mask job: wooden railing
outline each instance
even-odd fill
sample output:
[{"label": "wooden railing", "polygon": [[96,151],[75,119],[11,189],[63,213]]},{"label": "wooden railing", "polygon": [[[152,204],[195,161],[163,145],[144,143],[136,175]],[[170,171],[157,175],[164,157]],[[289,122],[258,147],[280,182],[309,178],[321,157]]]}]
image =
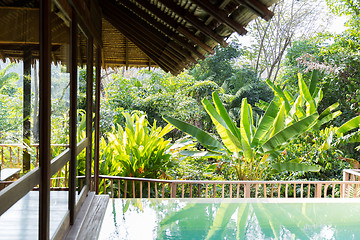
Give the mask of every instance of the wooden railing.
[{"label": "wooden railing", "polygon": [[360,198],[360,181],[200,181],[178,180],[170,180],[150,179],[108,176],[100,175],[100,193],[108,194],[113,198],[350,198]]},{"label": "wooden railing", "polygon": [[[25,147],[21,144],[0,144],[0,160],[2,168],[8,167],[11,168],[21,168],[22,166],[22,151]],[[29,147],[31,147],[33,154],[32,155],[33,162],[32,164],[33,168],[37,167],[38,165],[39,153],[39,145],[37,144],[33,144]],[[67,144],[51,144],[51,148],[52,152],[54,152],[56,148],[62,148],[62,150],[64,150],[70,146]]]},{"label": "wooden railing", "polygon": [[20,168],[22,165],[22,158],[21,154],[23,147],[22,145],[16,144],[0,144],[0,153],[1,165],[3,169],[5,166],[11,168],[15,167]]},{"label": "wooden railing", "polygon": [[343,181],[359,181],[360,179],[360,169],[347,169],[343,170]]},{"label": "wooden railing", "polygon": [[[40,172],[39,167],[37,167],[26,174],[18,180],[11,184],[11,185],[0,191],[0,216],[9,208],[20,199],[40,183]],[[70,158],[70,149],[67,149],[56,157],[51,160],[50,171],[51,176],[55,175],[62,167],[66,165]],[[76,155],[78,155],[88,146],[89,142],[87,137],[77,144],[76,151]]]}]

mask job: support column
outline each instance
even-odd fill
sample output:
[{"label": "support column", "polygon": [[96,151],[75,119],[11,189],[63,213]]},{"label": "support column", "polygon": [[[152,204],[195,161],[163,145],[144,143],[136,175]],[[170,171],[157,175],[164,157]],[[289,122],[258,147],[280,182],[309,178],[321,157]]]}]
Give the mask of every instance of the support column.
[{"label": "support column", "polygon": [[88,138],[89,142],[86,152],[86,163],[85,167],[86,167],[85,171],[86,185],[88,188],[88,190],[92,190],[91,183],[91,175],[92,153],[92,133],[93,105],[93,39],[90,35],[88,38],[87,45],[87,68],[86,103],[86,137]]},{"label": "support column", "polygon": [[49,226],[50,204],[50,151],[51,117],[51,59],[50,52],[51,54],[50,46],[51,42],[50,31],[50,12],[51,2],[47,0],[40,0],[40,53],[39,57],[40,61],[39,68],[39,87],[40,91],[39,96],[39,122],[40,126],[39,133],[39,164],[40,174],[39,197],[39,230],[38,235],[40,240],[45,240],[49,239]]},{"label": "support column", "polygon": [[77,49],[77,17],[75,11],[73,10],[70,33],[70,54],[71,52],[70,61],[70,111],[69,128],[70,134],[69,139],[70,151],[69,174],[69,201],[70,221],[70,225],[73,225],[75,220],[76,191],[76,184],[77,166],[76,162],[77,158],[76,152],[77,138]]},{"label": "support column", "polygon": [[95,182],[94,180],[96,194],[100,193],[99,192],[99,153],[100,131],[100,94],[101,72],[101,48],[98,46],[96,49],[96,80],[95,101],[96,99],[95,106],[95,136],[94,163],[94,170]]},{"label": "support column", "polygon": [[[31,125],[30,124],[31,100],[31,66],[32,54],[30,49],[26,47],[25,47],[24,51],[23,62],[23,142],[28,146],[30,146]],[[30,169],[30,155],[27,149],[28,148],[23,148],[23,173],[27,173]]]}]

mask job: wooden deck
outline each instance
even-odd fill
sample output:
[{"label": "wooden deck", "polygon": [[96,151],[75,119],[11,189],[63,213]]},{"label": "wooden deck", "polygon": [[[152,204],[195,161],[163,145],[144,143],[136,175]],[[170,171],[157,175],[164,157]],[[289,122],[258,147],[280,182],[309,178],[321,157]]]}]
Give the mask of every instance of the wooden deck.
[{"label": "wooden deck", "polygon": [[88,240],[97,239],[99,234],[102,223],[107,207],[109,199],[109,195],[94,195],[94,193],[89,193],[88,197],[81,208],[73,226],[69,230],[65,238],[63,239],[67,240],[80,239],[84,239]]},{"label": "wooden deck", "polygon": [[[39,191],[31,191],[20,200],[1,216],[0,217],[0,240],[13,240],[17,239],[21,240],[30,239],[37,239],[38,235],[39,195]],[[50,198],[50,236],[53,236],[65,215],[68,210],[68,191],[51,191]]]}]

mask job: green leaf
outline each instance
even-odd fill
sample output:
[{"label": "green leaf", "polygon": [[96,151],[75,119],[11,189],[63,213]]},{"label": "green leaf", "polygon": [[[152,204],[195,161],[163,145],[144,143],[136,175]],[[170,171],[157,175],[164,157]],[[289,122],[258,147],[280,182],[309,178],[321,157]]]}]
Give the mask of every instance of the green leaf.
[{"label": "green leaf", "polygon": [[318,113],[315,113],[311,115],[287,127],[276,134],[267,141],[262,145],[262,150],[264,153],[273,151],[280,147],[285,143],[297,136],[308,130],[314,123],[318,117]]},{"label": "green leaf", "polygon": [[[219,134],[225,146],[232,152],[236,152],[240,151],[241,145],[236,133],[233,132],[229,129],[233,129],[232,124],[233,126],[232,120],[230,120],[230,124],[228,125],[224,118],[223,119],[224,113],[221,117],[220,115],[206,98],[202,102],[205,109],[211,118],[211,119],[215,126],[217,131]],[[225,111],[225,115],[229,116],[227,114]]]},{"label": "green leaf", "polygon": [[271,165],[272,168],[278,173],[286,171],[297,172],[301,171],[306,172],[319,172],[321,168],[320,166],[310,165],[303,163],[289,162],[285,162],[283,163],[276,163]]},{"label": "green leaf", "polygon": [[255,133],[253,138],[252,143],[253,146],[257,146],[260,141],[263,137],[269,130],[273,124],[274,121],[277,115],[278,109],[278,104],[276,104],[273,100],[269,105],[264,115],[261,119],[257,129]]},{"label": "green leaf", "polygon": [[240,128],[241,140],[242,150],[245,157],[245,158],[250,159],[252,158],[251,137],[251,127],[252,123],[250,117],[251,117],[246,97],[242,101],[241,109]]},{"label": "green leaf", "polygon": [[201,151],[196,151],[184,150],[179,152],[180,154],[180,155],[192,157],[214,157],[214,158],[216,157],[223,156],[223,154],[215,153],[217,152]]},{"label": "green leaf", "polygon": [[272,88],[276,95],[277,94],[284,102],[285,100],[285,106],[286,112],[289,112],[291,108],[291,106],[287,98],[284,93],[281,89],[281,88],[272,83],[268,78],[266,81],[268,85]]},{"label": "green leaf", "polygon": [[300,93],[304,98],[307,103],[306,105],[307,107],[306,111],[306,115],[308,116],[316,112],[316,108],[315,105],[314,100],[311,95],[307,86],[302,78],[302,76],[299,72],[298,77],[299,86],[300,90]]},{"label": "green leaf", "polygon": [[311,96],[315,97],[314,94],[317,87],[319,76],[319,70],[315,70],[312,72],[311,81],[309,85],[309,91],[311,95]]},{"label": "green leaf", "polygon": [[201,144],[208,149],[218,152],[222,152],[226,150],[224,146],[218,141],[209,134],[206,132],[192,125],[182,121],[168,116],[164,116],[164,120],[171,124],[180,130],[196,138],[200,143]]},{"label": "green leaf", "polygon": [[286,117],[285,110],[285,106],[284,101],[282,105],[281,105],[276,117],[273,122],[272,129],[271,134],[270,132],[269,138],[276,134],[277,133],[285,127],[285,115]]},{"label": "green leaf", "polygon": [[217,93],[215,92],[213,92],[212,97],[213,95],[213,100],[218,113],[224,120],[229,129],[232,133],[232,134],[238,138],[240,138],[240,133],[233,121],[228,114],[219,97]]},{"label": "green leaf", "polygon": [[360,126],[360,116],[358,116],[354,118],[345,123],[337,130],[337,134],[342,134],[354,129]]}]

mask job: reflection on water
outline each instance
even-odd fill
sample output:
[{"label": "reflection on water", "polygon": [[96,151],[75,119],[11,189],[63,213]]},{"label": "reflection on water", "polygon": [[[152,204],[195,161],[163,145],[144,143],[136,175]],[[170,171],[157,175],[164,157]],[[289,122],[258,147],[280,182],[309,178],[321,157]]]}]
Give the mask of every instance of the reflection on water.
[{"label": "reflection on water", "polygon": [[106,213],[99,239],[219,239],[347,239],[358,239],[360,235],[360,203],[323,202],[319,203],[269,203],[220,200],[190,199],[140,199],[111,199]]}]

